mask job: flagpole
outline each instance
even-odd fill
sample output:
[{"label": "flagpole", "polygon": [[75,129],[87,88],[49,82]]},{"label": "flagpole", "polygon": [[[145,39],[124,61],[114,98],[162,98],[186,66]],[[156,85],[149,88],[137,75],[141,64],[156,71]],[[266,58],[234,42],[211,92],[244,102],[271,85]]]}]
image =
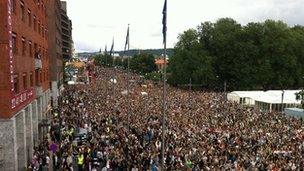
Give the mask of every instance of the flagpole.
[{"label": "flagpole", "polygon": [[165,158],[165,132],[166,128],[165,130],[166,106],[166,66],[166,39],[167,25],[167,0],[165,0],[165,2],[163,12],[163,30],[164,42],[163,40],[164,46],[164,54],[163,59],[164,63],[163,74],[163,105],[162,122],[162,140],[161,153],[162,157],[161,162],[161,170],[164,171],[165,169],[164,156]]},{"label": "flagpole", "polygon": [[113,75],[113,91],[114,107],[114,114],[115,114],[117,110],[116,109],[116,91],[115,87],[117,82],[116,77],[116,70],[114,56],[114,36],[113,38],[112,45],[110,55],[111,56],[113,61],[112,62],[113,70],[114,68]]},{"label": "flagpole", "polygon": [[[130,91],[130,74],[129,76],[130,72],[129,74],[130,70],[130,58],[128,54],[127,61],[127,66],[128,64],[127,69],[127,101],[128,105],[127,110],[127,114],[128,130],[130,130],[130,99],[129,95]],[[128,24],[127,39],[128,40],[126,40],[128,44],[127,43],[128,47],[127,46],[128,50],[128,52],[130,47],[129,36],[129,25],[131,24]]]},{"label": "flagpole", "polygon": [[162,148],[161,146],[162,154],[162,169],[163,171],[165,170],[164,163],[164,158],[165,154],[164,156],[165,142],[165,126],[166,110],[166,43],[165,41],[164,48],[164,56],[163,58],[164,62],[163,75],[163,105],[162,122]]},{"label": "flagpole", "polygon": [[[129,95],[130,91],[130,74],[129,76],[130,68],[130,58],[128,54],[127,59],[127,124],[128,134],[126,135],[129,135],[130,131],[130,99]],[[127,35],[126,37],[126,41],[124,49],[124,55],[122,56],[125,56],[126,52],[127,49],[129,52],[130,47],[129,36],[129,25],[131,24],[128,24]],[[126,157],[129,158],[129,148],[127,148],[127,152]],[[130,137],[127,137],[127,142],[129,142],[128,139]],[[128,163],[127,166],[128,167],[129,167]]]}]

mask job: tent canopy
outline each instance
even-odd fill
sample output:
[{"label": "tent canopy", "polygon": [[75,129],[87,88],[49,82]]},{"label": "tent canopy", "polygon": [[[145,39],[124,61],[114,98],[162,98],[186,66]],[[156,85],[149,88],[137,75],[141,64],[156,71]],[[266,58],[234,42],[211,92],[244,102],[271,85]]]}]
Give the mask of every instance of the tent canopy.
[{"label": "tent canopy", "polygon": [[298,100],[296,100],[296,93],[300,92],[300,90],[270,90],[268,91],[235,91],[228,94],[231,96],[237,96],[240,98],[250,98],[256,101],[272,104],[281,104],[282,102],[282,94],[283,96],[283,103],[288,104],[299,104],[302,102]]}]

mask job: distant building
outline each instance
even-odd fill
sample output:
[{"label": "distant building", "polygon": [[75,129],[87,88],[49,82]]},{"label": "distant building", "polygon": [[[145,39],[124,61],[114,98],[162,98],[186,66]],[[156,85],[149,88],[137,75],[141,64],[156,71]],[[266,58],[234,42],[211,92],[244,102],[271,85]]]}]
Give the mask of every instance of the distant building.
[{"label": "distant building", "polygon": [[46,122],[50,115],[50,99],[49,76],[49,53],[47,37],[48,29],[46,10],[48,7],[45,0],[31,1],[1,0],[0,7],[0,51],[1,55],[0,62],[0,138],[0,170],[10,171],[17,170],[24,170],[28,163],[32,159],[33,149],[37,145],[47,131]]},{"label": "distant building", "polygon": [[47,8],[48,21],[49,31],[48,37],[49,47],[49,52],[50,58],[49,63],[51,67],[50,68],[50,82],[51,90],[52,104],[55,108],[58,104],[58,98],[61,94],[60,91],[63,90],[63,69],[62,44],[61,13],[61,4],[60,0],[49,0],[47,1],[49,8]]},{"label": "distant building", "polygon": [[[165,64],[165,63],[164,59],[160,58],[156,59],[155,60],[155,64],[157,65],[157,69],[160,70],[162,70],[164,68]],[[166,59],[166,64],[168,64],[168,59]]]},{"label": "distant building", "polygon": [[232,102],[234,102],[245,105],[250,106],[256,107],[263,111],[282,111],[286,108],[289,108],[298,107],[301,105],[301,101],[297,100],[296,101],[296,96],[295,94],[301,90],[270,90],[268,91],[235,91],[227,94],[227,99]]},{"label": "distant building", "polygon": [[72,58],[72,22],[69,18],[67,14],[67,10],[66,5],[67,7],[67,2],[65,1],[61,1],[61,21],[62,39],[62,50],[63,58],[64,60],[68,60],[68,59]]}]

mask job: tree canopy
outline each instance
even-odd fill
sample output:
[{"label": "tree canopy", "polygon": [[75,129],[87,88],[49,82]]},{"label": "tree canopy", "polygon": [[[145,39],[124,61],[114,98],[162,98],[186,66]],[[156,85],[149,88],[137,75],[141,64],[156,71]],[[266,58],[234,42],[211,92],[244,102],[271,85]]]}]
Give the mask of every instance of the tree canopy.
[{"label": "tree canopy", "polygon": [[195,84],[201,84],[209,88],[223,87],[224,82],[227,82],[228,89],[233,90],[272,89],[277,89],[298,88],[303,86],[304,64],[304,28],[301,26],[290,27],[282,21],[267,20],[261,23],[249,23],[243,26],[230,18],[223,18],[214,23],[206,22],[201,24],[195,29],[190,29],[180,34],[174,50],[174,54],[169,61],[169,70],[171,74],[169,81],[172,85],[175,85],[188,83],[191,78]]},{"label": "tree canopy", "polygon": [[[144,74],[154,72],[152,71],[156,71],[155,59],[153,55],[152,54],[144,53],[140,53],[142,54],[137,54],[131,57],[130,58],[130,69],[140,74]],[[113,57],[107,54],[103,54],[105,55],[98,55],[94,57],[95,64],[101,66],[101,65],[106,66],[113,66],[113,65],[122,67],[126,69],[128,64],[127,59],[127,58],[120,57],[116,57],[113,62]]]}]

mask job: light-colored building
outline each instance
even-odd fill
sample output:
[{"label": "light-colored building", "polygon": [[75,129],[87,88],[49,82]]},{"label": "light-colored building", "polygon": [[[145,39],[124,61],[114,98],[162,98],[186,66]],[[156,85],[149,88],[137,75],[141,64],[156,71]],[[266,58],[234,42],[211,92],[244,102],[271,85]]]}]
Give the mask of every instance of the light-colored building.
[{"label": "light-colored building", "polygon": [[254,106],[264,111],[282,111],[286,108],[295,107],[297,107],[301,105],[301,101],[297,100],[296,99],[296,93],[300,92],[300,90],[270,90],[268,91],[235,91],[227,94],[227,99],[230,101],[249,106]]}]

